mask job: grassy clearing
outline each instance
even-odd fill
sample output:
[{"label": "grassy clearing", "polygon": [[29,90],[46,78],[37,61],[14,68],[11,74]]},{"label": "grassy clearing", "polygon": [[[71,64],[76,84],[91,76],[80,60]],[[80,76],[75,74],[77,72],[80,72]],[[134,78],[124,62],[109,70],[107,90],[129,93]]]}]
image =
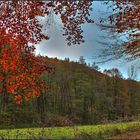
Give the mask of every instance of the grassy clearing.
[{"label": "grassy clearing", "polygon": [[140,122],[130,122],[128,123],[119,123],[100,125],[96,125],[82,126],[64,127],[43,128],[30,128],[14,129],[4,130],[0,130],[0,138],[5,139],[41,139],[45,138],[54,139],[65,139],[80,138],[99,137],[105,137],[105,138],[109,137],[126,132],[137,130],[139,130],[140,128]]}]

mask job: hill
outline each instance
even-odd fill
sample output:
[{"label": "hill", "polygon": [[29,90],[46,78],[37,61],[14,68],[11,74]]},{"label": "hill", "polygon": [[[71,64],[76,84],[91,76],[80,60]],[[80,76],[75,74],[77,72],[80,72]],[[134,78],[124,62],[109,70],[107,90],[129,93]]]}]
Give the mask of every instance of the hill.
[{"label": "hill", "polygon": [[104,74],[100,72],[93,68],[89,67],[84,64],[80,64],[77,62],[71,62],[67,59],[63,61],[61,60],[44,57],[47,66],[52,68],[50,72],[46,72],[40,77],[45,80],[45,81],[48,86],[48,89],[41,89],[41,96],[37,98],[32,98],[32,100],[26,103],[26,101],[19,105],[16,105],[11,99],[9,94],[8,101],[0,111],[0,120],[1,128],[6,127],[26,127],[49,126],[62,126],[83,125],[87,125],[105,123],[117,121],[117,122],[126,121],[138,120],[140,112],[140,83],[136,81],[132,80],[125,80],[119,75],[117,71],[112,71],[114,72],[112,76],[108,76],[108,73]]}]

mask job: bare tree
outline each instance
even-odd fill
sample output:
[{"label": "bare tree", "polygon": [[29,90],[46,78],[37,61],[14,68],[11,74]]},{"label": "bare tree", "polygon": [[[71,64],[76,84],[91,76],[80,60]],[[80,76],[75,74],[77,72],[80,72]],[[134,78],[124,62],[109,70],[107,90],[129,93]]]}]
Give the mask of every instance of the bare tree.
[{"label": "bare tree", "polygon": [[137,68],[133,65],[131,65],[128,69],[128,78],[131,79],[136,80],[137,78]]}]

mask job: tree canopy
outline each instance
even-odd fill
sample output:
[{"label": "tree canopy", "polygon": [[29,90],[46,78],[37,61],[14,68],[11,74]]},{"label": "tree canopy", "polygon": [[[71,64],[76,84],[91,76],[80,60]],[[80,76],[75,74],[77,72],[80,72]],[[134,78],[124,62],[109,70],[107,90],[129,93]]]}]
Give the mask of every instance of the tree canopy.
[{"label": "tree canopy", "polygon": [[[75,44],[79,44],[85,41],[82,34],[83,31],[81,25],[85,23],[93,23],[94,21],[90,19],[90,11],[92,10],[91,6],[93,1],[89,0],[84,1],[80,1],[66,0],[68,1],[57,0],[53,1],[33,0],[28,1],[16,0],[8,1],[10,0],[4,0],[0,2],[0,48],[0,90],[3,94],[8,93],[12,93],[17,103],[21,103],[22,99],[29,100],[31,96],[39,96],[39,89],[43,87],[45,88],[44,83],[40,78],[40,77],[44,71],[48,71],[49,67],[45,65],[46,60],[41,57],[36,57],[34,53],[35,45],[44,39],[48,40],[50,38],[42,33],[42,26],[36,16],[42,16],[47,17],[50,13],[52,11],[59,16],[64,26],[64,35],[67,41],[68,45]],[[108,19],[113,26],[117,34],[125,33],[129,35],[129,41],[124,43],[122,49],[124,50],[120,52],[129,54],[134,57],[139,57],[140,52],[139,49],[140,39],[139,41],[140,36],[139,32],[140,26],[139,19],[140,21],[140,12],[139,8],[140,4],[138,1],[134,1],[114,0],[113,11],[116,13],[108,17]]]},{"label": "tree canopy", "polygon": [[[100,27],[103,29],[111,30],[114,34],[116,42],[109,45],[111,43],[104,43],[104,44],[106,47],[103,54],[105,57],[110,55],[112,58],[116,59],[121,58],[124,56],[129,60],[134,60],[140,57],[140,2],[138,1],[117,0],[112,1],[114,2],[108,2],[104,3],[107,4],[109,8],[111,8],[113,13],[109,15],[107,20],[105,19],[101,19],[101,23]],[[124,40],[123,38],[125,37],[126,39]]]},{"label": "tree canopy", "polygon": [[28,100],[32,97],[40,95],[39,91],[47,86],[43,83],[45,82],[40,79],[40,74],[41,76],[44,71],[48,71],[50,69],[45,65],[45,61],[40,57],[36,57],[34,53],[35,48],[35,44],[39,43],[40,41],[44,39],[48,40],[49,38],[42,33],[42,26],[39,22],[36,17],[39,16],[45,16],[47,17],[50,13],[52,9],[55,14],[59,14],[64,25],[65,34],[68,45],[74,44],[78,44],[84,41],[83,39],[82,32],[81,24],[87,22],[89,23],[94,21],[89,19],[90,14],[89,13],[92,2],[90,1],[63,1],[59,0],[53,1],[32,0],[28,1],[16,0],[8,1],[10,0],[5,0],[0,2],[0,48],[0,87],[0,92],[4,94],[11,93],[14,97],[14,99],[18,104],[22,102],[23,99]]}]

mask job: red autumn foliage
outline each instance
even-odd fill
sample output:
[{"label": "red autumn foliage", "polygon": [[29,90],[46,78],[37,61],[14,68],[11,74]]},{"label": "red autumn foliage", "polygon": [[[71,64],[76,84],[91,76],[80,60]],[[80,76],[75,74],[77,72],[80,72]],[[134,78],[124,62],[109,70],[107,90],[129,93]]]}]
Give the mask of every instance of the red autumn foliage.
[{"label": "red autumn foliage", "polygon": [[52,1],[32,0],[28,1],[27,0],[23,1],[16,0],[8,1],[10,0],[6,0],[4,1],[0,1],[0,14],[1,12],[0,19],[0,25],[1,29],[5,29],[8,33],[14,33],[15,36],[22,36],[26,42],[34,43],[38,43],[43,39],[47,37],[43,35],[41,31],[42,30],[42,26],[36,18],[36,16],[47,16],[50,14],[51,10],[53,10],[55,14],[59,14],[61,18],[64,25],[65,35],[69,45],[72,44],[78,44],[82,42],[83,40],[81,25],[86,22],[88,22],[89,23],[93,21],[89,19],[90,14],[89,13],[92,2],[91,0],[81,1],[76,1],[70,0],[64,1],[60,0]]},{"label": "red autumn foliage", "polygon": [[83,40],[81,25],[86,22],[93,22],[88,19],[90,7],[93,1],[75,1],[71,0],[65,1],[58,0],[54,1],[49,1],[47,2],[39,0],[22,1],[16,0],[8,1],[8,0],[0,1],[0,11],[1,15],[0,16],[0,93],[12,94],[16,103],[19,104],[24,100],[29,100],[33,97],[39,96],[41,89],[47,88],[44,81],[39,78],[44,71],[48,71],[49,69],[45,64],[45,60],[41,57],[36,57],[34,54],[35,46],[29,46],[28,43],[36,44],[40,42],[41,40],[45,39],[49,39],[48,37],[42,34],[42,26],[36,18],[36,16],[47,16],[52,9],[55,14],[59,14],[61,18],[64,25],[66,39],[69,45],[74,44],[81,43]]},{"label": "red autumn foliage", "polygon": [[125,51],[125,53],[130,54],[132,59],[139,58],[140,56],[140,31],[140,2],[137,0],[114,0],[114,6],[112,7],[114,12],[115,13],[110,16],[109,17],[109,22],[110,20],[111,24],[114,24],[117,32],[118,34],[122,34],[122,33],[128,36],[129,36],[129,40],[127,41],[123,44],[122,45]]},{"label": "red autumn foliage", "polygon": [[0,47],[1,45],[0,54],[0,71],[1,69],[0,76],[0,82],[1,83],[0,93],[6,92],[13,95],[16,102],[17,103],[21,103],[23,99],[28,100],[32,97],[39,96],[40,94],[40,89],[42,89],[46,88],[45,82],[39,79],[39,78],[42,73],[48,69],[44,62],[46,62],[40,57],[35,57],[35,56],[32,52],[33,50],[29,47],[25,50],[24,46],[22,43],[22,39],[20,38],[13,39],[11,34],[1,33],[5,35],[1,35],[0,38]]}]

